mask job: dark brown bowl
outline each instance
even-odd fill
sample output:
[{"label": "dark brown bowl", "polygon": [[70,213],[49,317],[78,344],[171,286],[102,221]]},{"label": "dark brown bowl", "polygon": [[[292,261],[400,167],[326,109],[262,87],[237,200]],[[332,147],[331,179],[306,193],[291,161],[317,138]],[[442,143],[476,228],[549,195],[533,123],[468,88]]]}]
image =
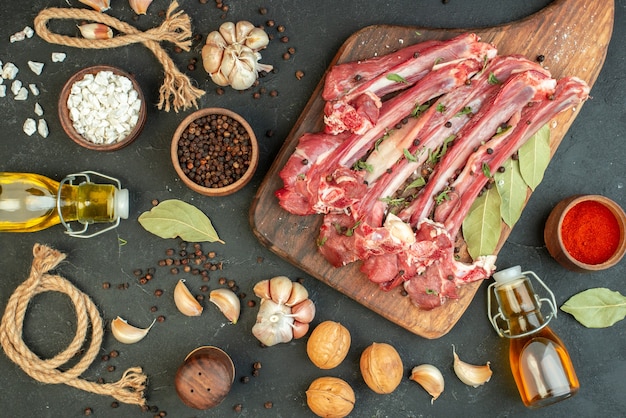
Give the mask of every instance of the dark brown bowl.
[{"label": "dark brown bowl", "polygon": [[[173,165],[178,175],[187,187],[205,196],[223,196],[231,194],[241,189],[250,181],[253,176],[258,164],[259,152],[257,140],[253,130],[246,120],[238,114],[227,109],[219,108],[206,108],[197,111],[186,117],[180,124],[174,133],[171,145],[171,157]],[[185,172],[181,166],[178,155],[180,138],[191,123],[203,117],[212,115],[224,115],[236,121],[246,130],[249,137],[251,149],[249,164],[245,173],[235,181],[222,187],[209,187],[198,183],[190,178]]]},{"label": "dark brown bowl", "polygon": [[[123,148],[133,142],[139,135],[143,129],[146,120],[147,114],[145,98],[139,85],[133,76],[118,68],[110,66],[100,65],[85,68],[79,71],[69,78],[61,90],[58,106],[58,113],[61,124],[67,135],[75,142],[83,147],[93,150],[102,151],[111,151]],[[97,144],[85,138],[77,132],[70,117],[70,113],[67,102],[73,85],[78,81],[82,80],[87,74],[96,74],[102,71],[110,71],[114,74],[128,78],[132,83],[136,91],[141,102],[137,124],[123,140],[108,144]]]},{"label": "dark brown bowl", "polygon": [[[570,270],[580,272],[589,272],[603,270],[611,267],[617,264],[623,257],[626,252],[626,215],[621,207],[613,201],[601,195],[576,195],[567,198],[559,202],[552,210],[546,222],[544,230],[544,240],[548,250],[552,257],[564,267]],[[562,231],[563,221],[567,213],[575,206],[586,201],[593,201],[603,205],[611,212],[617,221],[619,236],[619,240],[615,252],[604,261],[597,264],[588,264],[577,259],[568,252],[564,243]]]},{"label": "dark brown bowl", "polygon": [[210,409],[220,404],[230,391],[235,375],[235,368],[233,362],[226,352],[214,346],[202,346],[189,353],[184,362],[178,369],[175,378],[175,389],[180,399],[189,407],[201,410]]}]

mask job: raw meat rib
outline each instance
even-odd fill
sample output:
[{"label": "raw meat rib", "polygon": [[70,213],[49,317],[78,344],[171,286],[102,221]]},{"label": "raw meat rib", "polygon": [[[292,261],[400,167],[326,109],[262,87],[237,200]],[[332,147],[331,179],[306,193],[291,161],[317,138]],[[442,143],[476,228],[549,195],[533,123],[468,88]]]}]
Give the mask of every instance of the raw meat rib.
[{"label": "raw meat rib", "polygon": [[[362,134],[379,122],[372,120],[373,108],[379,106],[381,98],[388,94],[410,86],[441,65],[460,60],[473,58],[485,62],[495,57],[497,52],[492,45],[480,42],[476,34],[462,34],[448,41],[425,48],[417,57],[411,58],[368,81],[359,85],[337,99],[329,100],[325,106],[325,114],[324,119],[326,126],[325,131],[329,133],[338,133],[347,130]],[[387,78],[391,73],[396,77]]]},{"label": "raw meat rib", "polygon": [[558,81],[554,94],[529,107],[523,109],[520,122],[501,135],[497,135],[481,147],[471,157],[463,170],[452,185],[455,191],[454,198],[437,207],[435,211],[435,219],[443,223],[451,235],[455,235],[458,231],[472,204],[479,192],[489,180],[482,172],[482,164],[487,164],[491,173],[495,173],[498,168],[513,154],[538,130],[558,114],[563,111],[578,105],[588,98],[589,88],[585,82],[575,77],[567,77]]},{"label": "raw meat rib", "polygon": [[[498,80],[506,80],[511,74],[530,69],[541,69],[537,64],[519,56],[495,57],[480,74],[473,78],[471,84],[465,84],[444,95],[417,119],[411,118],[401,129],[395,130],[372,152],[366,162],[372,169],[364,174],[367,184],[376,181],[358,201],[350,207],[350,213],[330,216],[324,221],[320,230],[319,242],[324,244],[318,247],[321,253],[335,266],[340,266],[359,260],[365,260],[372,256],[380,256],[383,248],[385,253],[398,253],[406,250],[412,241],[394,239],[384,227],[383,222],[387,205],[382,199],[393,196],[412,174],[424,164],[428,156],[427,152],[417,153],[418,149],[437,149],[448,136],[456,134],[469,118],[461,111],[468,106],[475,113],[490,93],[499,88],[488,81],[496,76]],[[414,161],[410,161],[402,156],[404,148],[417,157]],[[414,144],[415,138],[424,138],[420,144]],[[351,231],[349,238],[343,233],[347,230]],[[395,166],[388,165],[396,160]]]},{"label": "raw meat rib", "polygon": [[[330,152],[320,153],[316,160],[309,160],[310,167],[302,167],[295,184],[297,188],[291,184],[287,184],[280,190],[275,193],[284,208],[290,212],[290,204],[281,200],[288,197],[290,202],[298,202],[298,214],[327,213],[333,211],[344,211],[348,206],[332,206],[338,202],[337,193],[341,191],[342,185],[348,184],[345,170],[341,170],[341,185],[333,175],[339,167],[350,167],[371,148],[376,140],[383,135],[387,126],[393,126],[405,116],[412,112],[416,104],[421,104],[435,97],[445,93],[462,84],[481,68],[482,62],[472,59],[443,66],[437,70],[431,72],[411,88],[386,102],[382,109],[380,121],[376,126],[363,135],[351,134]],[[362,182],[363,172],[353,171],[353,175]],[[328,196],[332,196],[333,200],[328,204],[323,199]],[[302,210],[306,201],[310,205],[307,211]],[[295,192],[300,196],[292,196]],[[350,204],[346,199],[345,203]]]},{"label": "raw meat rib", "polygon": [[367,59],[359,61],[353,61],[332,66],[325,78],[325,82],[322,97],[326,101],[335,100],[346,94],[352,90],[396,66],[410,59],[419,56],[423,50],[442,43],[442,41],[430,40],[412,45],[386,55]]},{"label": "raw meat rib", "polygon": [[[541,127],[562,111],[578,105],[588,97],[589,88],[585,82],[575,77],[568,77],[558,81],[554,94],[544,98],[539,102],[523,109],[519,118],[515,116],[514,126],[504,133],[493,138],[479,148],[470,158],[464,169],[454,183],[459,194],[457,203],[446,202],[447,207],[452,208],[443,225],[435,223],[449,238],[457,235],[462,223],[478,193],[489,179],[481,172],[483,163],[488,164],[491,171],[495,170]],[[431,309],[440,305],[448,298],[456,298],[456,289],[459,285],[488,277],[494,269],[495,256],[481,256],[471,265],[455,261],[453,252],[448,252],[444,257],[427,267],[422,275],[415,276],[406,281],[404,287],[414,303],[424,309]],[[438,212],[441,217],[444,212]]]},{"label": "raw meat rib", "polygon": [[435,204],[435,196],[443,190],[451,177],[456,171],[461,169],[474,148],[480,146],[481,142],[490,139],[496,132],[497,128],[508,121],[513,114],[529,102],[544,97],[553,91],[555,80],[547,77],[542,73],[533,70],[515,74],[506,80],[502,86],[459,132],[452,145],[435,168],[426,185],[409,207],[405,209],[399,214],[400,218],[412,224],[416,224],[420,219],[428,218]]}]

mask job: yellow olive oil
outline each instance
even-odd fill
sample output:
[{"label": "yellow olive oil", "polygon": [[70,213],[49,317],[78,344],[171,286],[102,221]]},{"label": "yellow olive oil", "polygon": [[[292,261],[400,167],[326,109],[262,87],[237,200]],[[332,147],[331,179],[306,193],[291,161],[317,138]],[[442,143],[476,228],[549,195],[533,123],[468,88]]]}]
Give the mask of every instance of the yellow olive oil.
[{"label": "yellow olive oil", "polygon": [[540,303],[528,277],[516,270],[509,276],[505,269],[504,279],[496,275],[495,293],[503,318],[507,321],[510,341],[509,360],[513,376],[524,404],[530,408],[539,408],[573,396],[579,389],[579,383],[569,354],[562,341],[548,326],[540,310]]},{"label": "yellow olive oil", "polygon": [[86,182],[76,185],[58,182],[41,175],[29,173],[0,173],[0,232],[31,232],[38,231],[63,222],[77,221],[83,224],[114,222],[120,217],[127,217],[122,213],[127,207],[127,192],[121,193],[115,185]]}]

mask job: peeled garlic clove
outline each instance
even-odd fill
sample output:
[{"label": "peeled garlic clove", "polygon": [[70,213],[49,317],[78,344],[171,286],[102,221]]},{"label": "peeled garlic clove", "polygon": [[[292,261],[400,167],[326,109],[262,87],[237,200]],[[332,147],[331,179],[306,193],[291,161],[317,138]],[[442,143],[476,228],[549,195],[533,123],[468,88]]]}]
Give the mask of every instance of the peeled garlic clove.
[{"label": "peeled garlic clove", "polygon": [[308,292],[305,287],[301,284],[297,282],[292,282],[292,288],[291,293],[288,300],[284,303],[288,306],[293,306],[298,304],[308,299]]},{"label": "peeled garlic clove", "polygon": [[134,12],[138,15],[145,15],[147,11],[147,9],[152,2],[154,0],[129,0],[129,3]]},{"label": "peeled garlic clove", "polygon": [[315,305],[311,299],[307,299],[292,307],[292,311],[291,313],[295,320],[304,323],[310,323],[314,319],[315,313]]},{"label": "peeled garlic clove", "polygon": [[467,385],[477,387],[489,381],[492,375],[492,372],[490,368],[490,362],[488,362],[483,366],[469,364],[461,361],[455,351],[454,345],[453,344],[454,367],[455,373],[460,380]]},{"label": "peeled garlic clove", "polygon": [[261,50],[266,47],[269,43],[269,37],[263,29],[255,27],[250,32],[247,36],[245,41],[245,45],[255,51]]},{"label": "peeled garlic clove", "polygon": [[99,23],[91,23],[78,26],[82,36],[86,39],[94,40],[109,39],[113,38],[113,32],[111,28],[106,25]]},{"label": "peeled garlic clove", "polygon": [[95,10],[101,12],[103,12],[110,9],[110,0],[79,0],[79,3],[80,2],[91,7]]},{"label": "peeled garlic clove", "polygon": [[236,42],[243,44],[246,40],[249,34],[255,27],[253,24],[248,21],[242,20],[244,21],[238,21],[235,26],[235,34]]},{"label": "peeled garlic clove", "polygon": [[202,306],[200,304],[197,299],[193,296],[187,287],[184,283],[185,282],[182,278],[177,284],[174,291],[174,300],[177,307],[179,311],[185,315],[190,316],[200,316],[203,310]]},{"label": "peeled garlic clove", "polygon": [[280,305],[285,304],[289,300],[292,290],[293,286],[293,282],[289,278],[285,276],[277,276],[269,280],[269,294],[271,299],[276,303]]},{"label": "peeled garlic clove", "polygon": [[444,389],[444,378],[440,371],[435,366],[428,364],[423,364],[413,368],[411,374],[410,379],[418,383],[433,397],[431,400],[431,404],[437,399]]},{"label": "peeled garlic clove", "polygon": [[149,327],[144,329],[135,327],[131,325],[124,319],[119,316],[111,322],[111,330],[114,337],[120,342],[126,344],[132,344],[137,342],[144,338],[156,321],[154,319],[152,323]]},{"label": "peeled garlic clove", "polygon": [[234,23],[232,22],[225,22],[219,27],[219,32],[222,36],[227,44],[232,44],[236,43],[236,27]]},{"label": "peeled garlic clove", "polygon": [[240,314],[240,299],[234,292],[229,289],[223,288],[219,288],[210,292],[209,300],[217,306],[224,315],[231,323],[236,324]]}]

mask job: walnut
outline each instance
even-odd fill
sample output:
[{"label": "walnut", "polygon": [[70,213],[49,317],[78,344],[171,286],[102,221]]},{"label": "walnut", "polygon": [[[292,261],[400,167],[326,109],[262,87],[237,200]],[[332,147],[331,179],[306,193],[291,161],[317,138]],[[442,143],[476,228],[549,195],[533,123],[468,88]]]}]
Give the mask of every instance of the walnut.
[{"label": "walnut", "polygon": [[360,367],[362,375],[367,385],[375,392],[381,394],[388,394],[394,391],[400,383],[404,374],[402,361],[398,353],[393,346],[385,343],[374,343],[366,348],[362,354],[360,360]]},{"label": "walnut", "polygon": [[353,409],[355,402],[355,397],[354,392],[350,385],[342,379],[334,377],[320,377],[313,381],[306,392],[307,399],[307,403],[312,412],[320,417],[335,418],[341,418],[347,416]]},{"label": "walnut", "polygon": [[311,334],[307,343],[307,353],[311,361],[318,367],[322,369],[331,369],[339,365],[345,358],[349,350],[351,342],[351,337],[349,331],[342,324],[332,321],[324,321],[317,326]]}]

